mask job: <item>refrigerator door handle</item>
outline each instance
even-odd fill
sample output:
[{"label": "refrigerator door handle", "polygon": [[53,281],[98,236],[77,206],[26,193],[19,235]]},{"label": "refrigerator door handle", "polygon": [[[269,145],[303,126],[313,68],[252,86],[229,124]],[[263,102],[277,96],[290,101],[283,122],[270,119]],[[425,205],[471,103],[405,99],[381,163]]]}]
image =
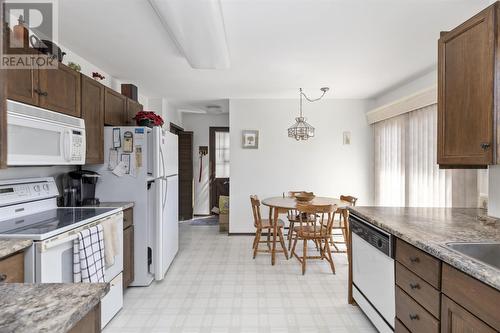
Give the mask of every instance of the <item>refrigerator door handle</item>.
[{"label": "refrigerator door handle", "polygon": [[162,189],[163,187],[163,182],[165,185],[165,190],[163,190],[163,200],[162,207],[164,210],[167,201],[167,197],[168,183],[166,179],[162,182]]},{"label": "refrigerator door handle", "polygon": [[166,177],[167,176],[166,173],[165,158],[163,152],[163,150],[160,145],[160,155],[162,171],[162,177]]}]

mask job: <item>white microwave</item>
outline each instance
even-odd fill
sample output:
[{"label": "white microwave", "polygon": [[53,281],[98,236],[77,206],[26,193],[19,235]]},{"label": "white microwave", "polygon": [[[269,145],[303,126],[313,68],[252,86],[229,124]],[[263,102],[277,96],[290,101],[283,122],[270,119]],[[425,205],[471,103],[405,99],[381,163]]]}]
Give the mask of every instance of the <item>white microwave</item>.
[{"label": "white microwave", "polygon": [[70,116],[14,101],[7,100],[7,164],[11,166],[46,165],[83,165],[85,161],[86,145],[84,120]]}]

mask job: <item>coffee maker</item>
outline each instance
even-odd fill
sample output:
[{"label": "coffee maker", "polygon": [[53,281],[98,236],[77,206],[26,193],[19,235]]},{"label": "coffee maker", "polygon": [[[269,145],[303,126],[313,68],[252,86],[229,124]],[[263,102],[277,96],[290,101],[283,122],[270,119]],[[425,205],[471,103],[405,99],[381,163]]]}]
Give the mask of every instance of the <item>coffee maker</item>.
[{"label": "coffee maker", "polygon": [[88,206],[99,205],[99,199],[95,197],[96,185],[100,176],[97,172],[86,170],[70,171],[65,178],[64,197],[64,206],[68,207],[77,206]]}]

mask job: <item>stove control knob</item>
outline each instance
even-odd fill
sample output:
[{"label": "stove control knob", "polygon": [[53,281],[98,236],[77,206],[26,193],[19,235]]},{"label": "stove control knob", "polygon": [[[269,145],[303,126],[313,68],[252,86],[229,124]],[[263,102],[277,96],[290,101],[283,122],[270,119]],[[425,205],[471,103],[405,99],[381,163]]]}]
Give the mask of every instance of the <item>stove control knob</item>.
[{"label": "stove control knob", "polygon": [[48,184],[44,184],[43,187],[43,188],[45,191],[49,191],[49,187]]},{"label": "stove control knob", "polygon": [[40,190],[40,185],[35,185],[34,187],[34,191],[37,192],[41,191]]}]

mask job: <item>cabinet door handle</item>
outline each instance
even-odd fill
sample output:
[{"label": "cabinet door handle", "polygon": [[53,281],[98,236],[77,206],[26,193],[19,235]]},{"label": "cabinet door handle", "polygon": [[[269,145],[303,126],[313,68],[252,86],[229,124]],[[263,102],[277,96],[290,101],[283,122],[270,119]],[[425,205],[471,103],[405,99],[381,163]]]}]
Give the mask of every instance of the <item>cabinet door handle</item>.
[{"label": "cabinet door handle", "polygon": [[2,273],[1,275],[0,273],[0,282],[2,282],[6,281],[7,277],[7,275]]},{"label": "cabinet door handle", "polygon": [[419,289],[420,289],[420,285],[417,283],[410,283],[410,287],[412,290]]},{"label": "cabinet door handle", "polygon": [[40,90],[35,88],[34,91],[36,93],[41,96],[46,96],[49,94],[46,92],[44,92]]},{"label": "cabinet door handle", "polygon": [[480,146],[484,151],[488,150],[490,147],[491,146],[490,143],[481,143]]},{"label": "cabinet door handle", "polygon": [[410,257],[409,259],[411,263],[418,263],[420,261],[418,257]]},{"label": "cabinet door handle", "polygon": [[416,314],[409,314],[410,321],[411,320],[419,320],[419,316]]}]

